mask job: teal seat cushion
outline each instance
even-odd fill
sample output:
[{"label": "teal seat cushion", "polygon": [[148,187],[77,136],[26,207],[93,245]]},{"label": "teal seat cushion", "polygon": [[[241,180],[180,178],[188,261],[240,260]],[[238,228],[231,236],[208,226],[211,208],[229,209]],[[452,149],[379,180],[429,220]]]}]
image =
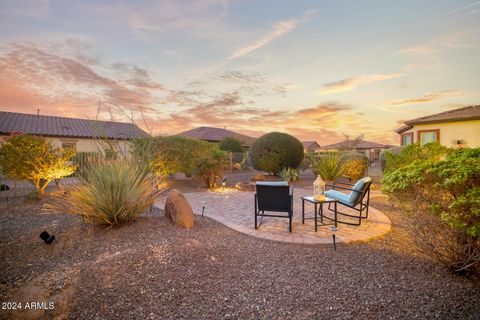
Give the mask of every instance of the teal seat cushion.
[{"label": "teal seat cushion", "polygon": [[336,190],[329,190],[325,192],[326,197],[336,200],[341,203],[349,206],[353,206],[354,202],[353,204],[349,199],[349,195],[348,195]]}]

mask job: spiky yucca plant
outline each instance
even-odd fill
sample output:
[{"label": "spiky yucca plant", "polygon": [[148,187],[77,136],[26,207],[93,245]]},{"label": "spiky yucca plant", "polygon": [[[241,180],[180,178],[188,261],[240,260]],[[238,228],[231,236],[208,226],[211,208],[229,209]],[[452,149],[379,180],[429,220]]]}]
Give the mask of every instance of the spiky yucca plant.
[{"label": "spiky yucca plant", "polygon": [[336,152],[329,152],[321,155],[317,158],[312,158],[311,166],[312,170],[315,174],[320,176],[323,180],[330,181],[334,181],[338,178],[342,176],[344,172],[342,162],[338,153]]},{"label": "spiky yucca plant", "polygon": [[140,163],[121,160],[119,161],[108,161],[94,165],[84,177],[80,177],[81,183],[63,192],[52,195],[52,201],[45,206],[47,210],[63,213],[69,213],[82,216],[87,223],[96,224],[114,225],[134,220],[148,208],[152,205],[159,193],[155,177]]}]

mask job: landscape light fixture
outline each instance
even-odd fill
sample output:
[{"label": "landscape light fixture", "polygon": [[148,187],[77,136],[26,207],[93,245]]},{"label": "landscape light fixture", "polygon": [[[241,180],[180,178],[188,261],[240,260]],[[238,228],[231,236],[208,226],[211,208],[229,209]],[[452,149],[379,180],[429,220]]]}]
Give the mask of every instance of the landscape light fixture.
[{"label": "landscape light fixture", "polygon": [[206,205],[205,201],[203,201],[201,202],[202,206],[202,212],[201,216],[204,217],[204,214]]},{"label": "landscape light fixture", "polygon": [[337,231],[337,227],[336,226],[332,226],[330,227],[329,228],[329,229],[332,233],[333,243],[334,247],[334,251],[336,251],[336,237],[335,232]]},{"label": "landscape light fixture", "polygon": [[40,235],[40,237],[45,243],[50,244],[55,240],[55,236],[54,235],[50,235],[47,231],[43,231]]}]

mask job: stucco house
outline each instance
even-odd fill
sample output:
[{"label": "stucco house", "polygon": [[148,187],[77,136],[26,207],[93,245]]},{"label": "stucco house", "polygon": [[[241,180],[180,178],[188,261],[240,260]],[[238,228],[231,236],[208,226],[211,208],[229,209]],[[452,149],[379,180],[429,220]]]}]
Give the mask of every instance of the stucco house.
[{"label": "stucco house", "polygon": [[400,145],[407,145],[418,142],[422,145],[427,143],[436,141],[448,147],[480,147],[480,105],[464,107],[406,121],[404,126],[396,130],[400,137]]},{"label": "stucco house", "polygon": [[204,126],[196,128],[177,134],[177,135],[189,138],[194,138],[210,142],[217,143],[228,137],[234,138],[240,141],[243,147],[249,148],[255,140],[255,138],[229,130],[221,128],[209,127]]},{"label": "stucco house", "polygon": [[0,111],[0,142],[13,133],[25,133],[43,137],[50,141],[54,146],[73,150],[76,152],[96,152],[105,150],[107,146],[128,154],[130,148],[129,141],[133,138],[149,136],[149,135],[133,123],[127,123],[71,118],[9,112]]},{"label": "stucco house", "polygon": [[362,140],[354,140],[352,141],[344,141],[328,145],[323,146],[319,149],[322,151],[330,151],[349,150],[365,154],[369,159],[370,162],[375,162],[379,160],[379,156],[381,151],[389,148],[393,146],[391,145],[383,144],[370,141]]},{"label": "stucco house", "polygon": [[302,141],[303,146],[304,148],[304,152],[307,153],[313,153],[319,151],[321,147],[316,141]]}]

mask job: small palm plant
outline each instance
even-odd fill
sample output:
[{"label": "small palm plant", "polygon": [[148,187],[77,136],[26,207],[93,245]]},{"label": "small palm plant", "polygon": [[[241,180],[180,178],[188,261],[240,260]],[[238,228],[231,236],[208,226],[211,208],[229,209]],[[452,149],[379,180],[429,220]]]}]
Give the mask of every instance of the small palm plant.
[{"label": "small palm plant", "polygon": [[79,178],[81,183],[63,192],[52,195],[52,201],[46,205],[45,209],[56,212],[76,214],[83,217],[86,222],[93,224],[116,225],[134,220],[151,206],[160,192],[157,188],[157,181],[146,167],[138,163],[123,160],[107,161],[93,165],[85,176]]},{"label": "small palm plant", "polygon": [[318,157],[311,159],[311,166],[312,170],[316,175],[320,175],[323,180],[330,181],[334,181],[338,178],[342,176],[344,172],[343,165],[340,156],[337,152],[328,152],[330,153],[323,154]]}]

